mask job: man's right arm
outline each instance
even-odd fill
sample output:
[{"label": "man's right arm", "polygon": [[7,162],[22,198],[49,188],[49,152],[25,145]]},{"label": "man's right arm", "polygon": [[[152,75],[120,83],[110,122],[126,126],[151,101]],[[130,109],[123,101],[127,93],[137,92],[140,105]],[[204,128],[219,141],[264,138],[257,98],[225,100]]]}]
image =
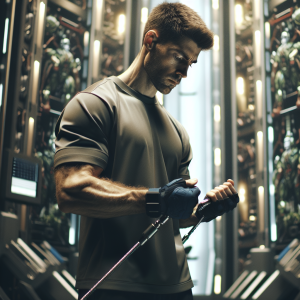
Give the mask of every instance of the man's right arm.
[{"label": "man's right arm", "polygon": [[147,188],[138,188],[126,186],[120,183],[99,177],[103,169],[97,166],[89,164],[84,164],[74,165],[64,164],[57,167],[55,171],[56,191],[56,197],[60,210],[66,213],[72,213],[97,218],[109,218],[142,213],[146,213],[145,206],[145,196],[148,190]]}]

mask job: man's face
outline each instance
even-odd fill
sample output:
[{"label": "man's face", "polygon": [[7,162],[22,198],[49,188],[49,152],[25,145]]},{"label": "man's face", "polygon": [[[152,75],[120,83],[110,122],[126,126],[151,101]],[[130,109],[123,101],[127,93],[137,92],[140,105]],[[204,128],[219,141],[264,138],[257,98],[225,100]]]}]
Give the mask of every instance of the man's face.
[{"label": "man's face", "polygon": [[193,40],[183,36],[177,43],[169,42],[165,44],[156,43],[154,48],[149,52],[145,59],[144,66],[147,73],[152,83],[158,91],[164,94],[168,94],[176,85],[180,83],[181,79],[186,77],[188,68],[193,64],[197,62],[197,58],[201,50]]}]

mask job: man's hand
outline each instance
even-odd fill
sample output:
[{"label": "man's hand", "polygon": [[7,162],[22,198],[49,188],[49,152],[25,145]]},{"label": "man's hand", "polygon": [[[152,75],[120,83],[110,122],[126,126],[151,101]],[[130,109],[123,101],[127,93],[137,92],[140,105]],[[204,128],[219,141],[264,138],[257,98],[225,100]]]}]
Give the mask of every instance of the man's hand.
[{"label": "man's hand", "polygon": [[161,213],[170,217],[174,219],[185,219],[189,217],[192,213],[194,208],[198,202],[198,198],[200,191],[197,187],[193,186],[197,183],[197,180],[190,180],[186,181],[182,179],[176,179],[159,189],[160,200],[161,206]]},{"label": "man's hand", "polygon": [[208,199],[212,202],[209,204],[199,204],[196,211],[196,215],[200,220],[204,216],[203,222],[208,222],[215,218],[224,214],[234,209],[239,201],[238,195],[234,187],[234,181],[230,179],[226,182],[207,193],[204,199]]},{"label": "man's hand", "polygon": [[189,187],[193,187],[198,183],[198,179],[194,178],[192,179],[190,179],[186,180],[186,186]]},{"label": "man's hand", "polygon": [[234,187],[234,181],[230,179],[228,179],[227,182],[223,183],[224,184],[217,187],[216,187],[209,192],[208,192],[204,198],[208,198],[214,202],[218,201],[219,200],[223,200],[235,194],[237,194],[237,192]]}]

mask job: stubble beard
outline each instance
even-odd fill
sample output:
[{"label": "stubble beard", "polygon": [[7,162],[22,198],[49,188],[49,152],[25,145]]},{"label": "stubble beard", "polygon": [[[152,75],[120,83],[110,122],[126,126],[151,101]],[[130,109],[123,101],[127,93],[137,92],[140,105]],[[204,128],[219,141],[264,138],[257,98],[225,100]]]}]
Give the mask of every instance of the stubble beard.
[{"label": "stubble beard", "polygon": [[172,90],[175,87],[171,85],[172,84],[167,85],[163,83],[164,78],[159,75],[164,72],[162,71],[164,70],[160,70],[156,67],[155,61],[155,59],[152,59],[150,63],[150,61],[146,61],[144,65],[145,70],[149,78],[154,86],[160,93],[165,94],[169,94]]}]

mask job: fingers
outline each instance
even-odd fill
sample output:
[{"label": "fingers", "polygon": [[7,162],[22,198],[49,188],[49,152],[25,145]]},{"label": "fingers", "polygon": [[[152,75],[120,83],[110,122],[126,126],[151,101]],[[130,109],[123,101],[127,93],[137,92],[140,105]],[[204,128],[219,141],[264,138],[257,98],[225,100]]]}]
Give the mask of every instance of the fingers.
[{"label": "fingers", "polygon": [[205,198],[209,198],[210,199],[214,202],[220,200],[224,199],[223,198],[222,194],[221,193],[218,189],[214,189],[212,190],[206,194]]},{"label": "fingers", "polygon": [[233,184],[235,183],[231,180],[227,180],[229,181],[223,183],[223,185],[226,185],[230,190],[233,194],[236,194],[237,192],[234,187]]},{"label": "fingers", "polygon": [[232,179],[228,179],[227,182],[231,183],[234,187],[234,181]]},{"label": "fingers", "polygon": [[227,182],[225,182],[221,185],[215,188],[206,194],[205,198],[209,198],[210,199],[214,202],[216,201],[223,200],[237,193],[236,189],[234,187],[234,182],[232,179],[228,179]]},{"label": "fingers", "polygon": [[190,179],[186,180],[186,183],[187,187],[194,187],[194,185],[198,183],[198,179],[194,178],[192,179]]},{"label": "fingers", "polygon": [[232,192],[230,189],[227,185],[220,185],[220,188],[221,186],[224,190],[224,191],[228,197],[234,194]]},{"label": "fingers", "polygon": [[212,190],[206,194],[205,198],[208,198],[214,202],[218,200],[218,199],[215,192],[213,191],[215,190]]},{"label": "fingers", "polygon": [[218,187],[215,187],[216,190],[218,190],[222,197],[222,199],[217,199],[220,200],[227,198],[228,196],[225,190],[225,187],[224,189],[222,185]]},{"label": "fingers", "polygon": [[216,187],[208,193],[207,193],[205,198],[209,198],[213,201],[223,200],[236,193],[236,191],[233,186],[234,184],[235,183],[231,180],[227,180],[229,181],[225,183],[224,184],[217,187]]}]

